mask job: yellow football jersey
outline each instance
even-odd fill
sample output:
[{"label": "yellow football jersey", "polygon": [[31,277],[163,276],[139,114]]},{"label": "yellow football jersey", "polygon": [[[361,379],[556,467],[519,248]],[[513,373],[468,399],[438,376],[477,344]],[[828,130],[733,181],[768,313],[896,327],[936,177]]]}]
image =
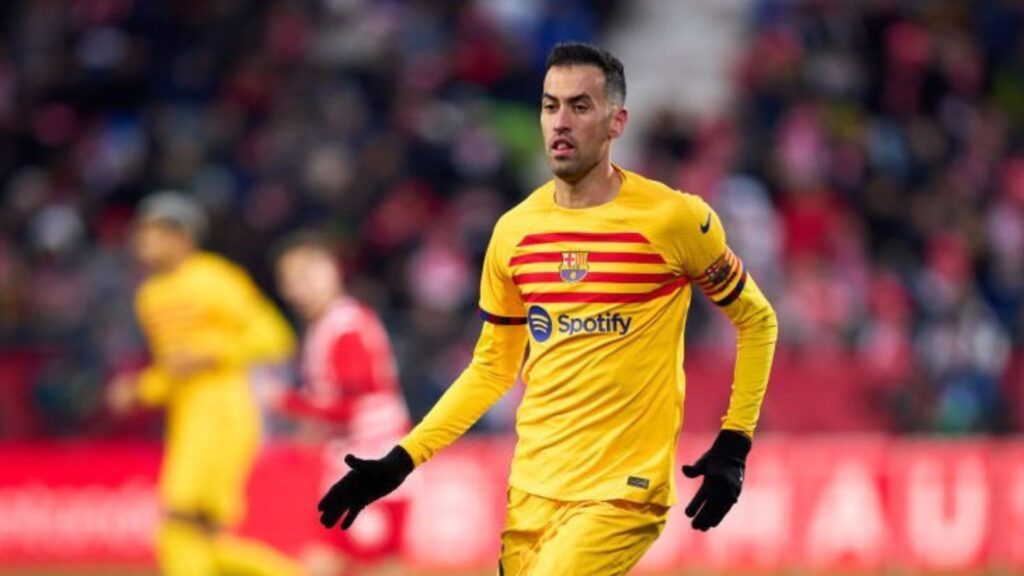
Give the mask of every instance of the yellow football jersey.
[{"label": "yellow football jersey", "polygon": [[[740,350],[747,349],[737,366],[734,391],[724,426],[753,434],[770,367],[775,336],[774,313],[728,245],[719,218],[704,201],[616,167],[623,183],[618,195],[607,204],[581,209],[562,208],[554,201],[554,182],[547,183],[502,217],[496,225],[482,271],[480,306],[482,317],[493,325],[526,328],[529,349],[523,371],[525,394],[517,414],[518,439],[509,484],[529,493],[560,500],[627,500],[667,505],[675,502],[674,478],[676,439],[682,423],[685,390],[683,334],[692,288],[696,284],[738,324],[758,325],[754,330],[741,331]],[[403,444],[417,463],[426,459],[458,430],[431,413]],[[502,363],[485,361],[495,347],[486,340],[501,336],[509,347],[518,345],[518,339],[486,327],[469,372],[493,389],[508,376],[483,377]],[[434,410],[449,413],[460,407],[473,415],[493,396],[458,381],[447,394],[466,399],[444,398]]]},{"label": "yellow football jersey", "polygon": [[[172,271],[151,276],[140,287],[136,295],[136,311],[154,361],[141,377],[140,396],[145,403],[157,406],[171,402],[194,387],[225,382],[247,382],[246,375],[252,363],[284,361],[294,350],[294,337],[287,323],[272,304],[263,296],[244,270],[221,256],[200,251],[190,256]],[[203,372],[184,382],[174,382],[163,369],[162,364],[166,356],[182,350],[216,357],[216,369]]]}]

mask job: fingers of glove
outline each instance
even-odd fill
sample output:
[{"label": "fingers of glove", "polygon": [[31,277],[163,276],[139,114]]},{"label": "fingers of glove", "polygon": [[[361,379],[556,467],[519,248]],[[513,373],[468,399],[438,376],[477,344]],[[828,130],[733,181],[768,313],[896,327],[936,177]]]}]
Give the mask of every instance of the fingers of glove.
[{"label": "fingers of glove", "polygon": [[715,512],[712,504],[713,498],[710,497],[705,500],[703,505],[693,518],[693,520],[691,524],[694,529],[702,531],[707,531],[713,524]]},{"label": "fingers of glove", "polygon": [[353,493],[353,479],[351,473],[345,475],[342,479],[335,483],[319,501],[317,508],[321,513],[321,523],[328,527],[333,526],[341,516],[344,510],[354,504],[355,495]]},{"label": "fingers of glove", "polygon": [[708,493],[708,486],[705,481],[698,490],[684,511],[687,517],[693,518],[701,508],[707,499]]},{"label": "fingers of glove", "polygon": [[315,507],[321,514],[321,522],[325,527],[330,528],[337,523],[345,509],[350,506],[349,497],[341,491],[337,489],[339,485],[334,485]]},{"label": "fingers of glove", "polygon": [[351,454],[345,455],[344,461],[351,469],[355,470],[363,467],[369,462],[359,458]]},{"label": "fingers of glove", "polygon": [[360,514],[364,507],[360,506],[358,507],[353,507],[349,508],[348,513],[341,525],[341,530],[346,530],[350,528],[358,515]]},{"label": "fingers of glove", "polygon": [[701,458],[691,465],[684,465],[682,468],[682,473],[689,478],[695,478],[706,473],[707,468],[705,459]]},{"label": "fingers of glove", "polygon": [[706,504],[692,521],[691,525],[693,529],[701,531],[707,531],[711,526],[710,516],[707,510],[707,506]]},{"label": "fingers of glove", "polygon": [[322,497],[317,504],[317,510],[323,512],[336,507],[336,503],[339,498],[338,495],[338,484],[334,484]]},{"label": "fingers of glove", "polygon": [[711,527],[717,527],[722,521],[734,505],[734,502],[730,500],[724,500],[717,504],[712,511],[711,523]]},{"label": "fingers of glove", "polygon": [[692,524],[695,529],[705,531],[711,528],[719,525],[733,505],[734,501],[723,494],[712,494],[707,500]]},{"label": "fingers of glove", "polygon": [[320,507],[321,514],[320,519],[321,524],[326,528],[332,528],[342,516],[349,506],[339,505],[328,505]]}]

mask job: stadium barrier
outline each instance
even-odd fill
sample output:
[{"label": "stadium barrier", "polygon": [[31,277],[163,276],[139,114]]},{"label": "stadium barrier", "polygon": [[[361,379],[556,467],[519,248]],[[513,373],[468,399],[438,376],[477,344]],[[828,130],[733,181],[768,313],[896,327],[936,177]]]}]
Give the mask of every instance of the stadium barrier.
[{"label": "stadium barrier", "polygon": [[[887,569],[957,570],[1024,569],[1024,440],[923,440],[865,436],[764,436],[758,438],[740,503],[719,528],[705,534],[689,530],[681,505],[673,508],[666,531],[644,559],[639,572],[657,572],[682,568],[749,572],[795,568],[871,572]],[[151,541],[158,518],[155,487],[161,450],[158,444],[71,443],[67,444],[0,444],[0,567],[134,567],[152,565]],[[368,508],[346,539],[345,548],[368,557],[394,550],[409,569],[447,572],[494,567],[504,512],[507,467],[513,444],[510,438],[465,438],[417,472],[403,489],[410,504],[400,515],[387,505]],[[250,510],[242,531],[265,539],[293,554],[325,534],[316,521],[315,503],[324,485],[337,475],[339,447],[278,443],[267,445],[250,484]],[[679,447],[680,462],[693,460],[706,446],[709,438],[686,436]],[[697,483],[677,477],[681,501],[693,494]]]}]

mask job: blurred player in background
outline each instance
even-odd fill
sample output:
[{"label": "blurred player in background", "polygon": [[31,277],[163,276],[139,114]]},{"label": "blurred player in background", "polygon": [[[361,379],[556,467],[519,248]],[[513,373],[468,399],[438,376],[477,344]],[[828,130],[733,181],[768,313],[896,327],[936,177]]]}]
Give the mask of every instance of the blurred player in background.
[{"label": "blurred player in background", "polygon": [[[345,293],[341,269],[329,241],[318,233],[303,230],[285,238],[275,247],[274,258],[278,287],[282,296],[306,324],[300,358],[301,386],[276,396],[272,403],[283,413],[298,422],[307,437],[315,442],[326,442],[326,487],[340,474],[340,455],[347,451],[383,454],[409,431],[410,425],[407,409],[399,387],[396,364],[388,336],[383,324],[373,311]],[[325,533],[327,546],[311,551],[310,565],[319,573],[341,573],[345,563],[339,554],[332,554],[329,550],[338,550],[361,564],[375,562],[397,551],[405,504],[404,500],[394,495],[374,511],[373,534],[347,536],[339,532]]]},{"label": "blurred player in background", "polygon": [[541,101],[541,125],[548,162],[555,177],[498,220],[482,268],[480,311],[485,323],[471,363],[420,424],[381,460],[345,457],[352,470],[328,491],[319,504],[323,525],[349,527],[366,505],[395,489],[417,467],[460,436],[513,385],[529,343],[523,378],[527,388],[516,418],[518,441],[512,463],[507,517],[498,572],[507,575],[625,575],[659,536],[676,495],[673,469],[684,395],[683,331],[694,284],[730,317],[738,332],[733,388],[722,429],[711,448],[692,466],[683,466],[685,476],[704,480],[686,511],[695,529],[716,527],[737,500],[771,366],[777,334],[775,312],[727,243],[721,221],[704,201],[615,166],[610,161],[610,146],[627,126],[623,64],[603,50],[584,44],[560,44],[550,53]]},{"label": "blurred player in background", "polygon": [[261,441],[259,410],[249,384],[249,368],[257,363],[274,363],[286,360],[294,350],[294,338],[284,319],[243,270],[222,257],[197,249],[208,223],[199,204],[184,194],[163,191],[146,198],[139,207],[133,240],[133,251],[148,275],[136,294],[136,309],[153,361],[138,377],[122,376],[112,383],[109,399],[115,412],[123,413],[136,403],[167,409],[166,444],[158,487],[163,515],[157,543],[157,557],[162,573],[168,576],[202,576],[218,574],[295,575],[303,573],[299,565],[266,545],[236,536],[228,530],[237,525],[244,515],[247,480]]}]

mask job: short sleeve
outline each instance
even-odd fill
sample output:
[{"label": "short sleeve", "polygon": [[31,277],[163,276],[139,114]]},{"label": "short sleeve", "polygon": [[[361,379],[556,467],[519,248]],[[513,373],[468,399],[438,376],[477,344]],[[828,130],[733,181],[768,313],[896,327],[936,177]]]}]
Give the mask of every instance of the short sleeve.
[{"label": "short sleeve", "polygon": [[697,287],[714,303],[721,306],[728,305],[739,297],[746,283],[747,273],[741,259],[734,254],[727,244],[725,230],[717,214],[705,201],[694,195],[684,194],[685,206],[680,215],[679,221],[680,229],[676,237],[679,243],[679,255],[682,260],[682,267]]},{"label": "short sleeve", "polygon": [[496,226],[484,258],[481,276],[479,309],[481,317],[486,321],[496,324],[525,324],[525,307],[518,288],[512,279],[509,270],[509,251],[502,245],[507,239],[500,231],[500,227]]}]

